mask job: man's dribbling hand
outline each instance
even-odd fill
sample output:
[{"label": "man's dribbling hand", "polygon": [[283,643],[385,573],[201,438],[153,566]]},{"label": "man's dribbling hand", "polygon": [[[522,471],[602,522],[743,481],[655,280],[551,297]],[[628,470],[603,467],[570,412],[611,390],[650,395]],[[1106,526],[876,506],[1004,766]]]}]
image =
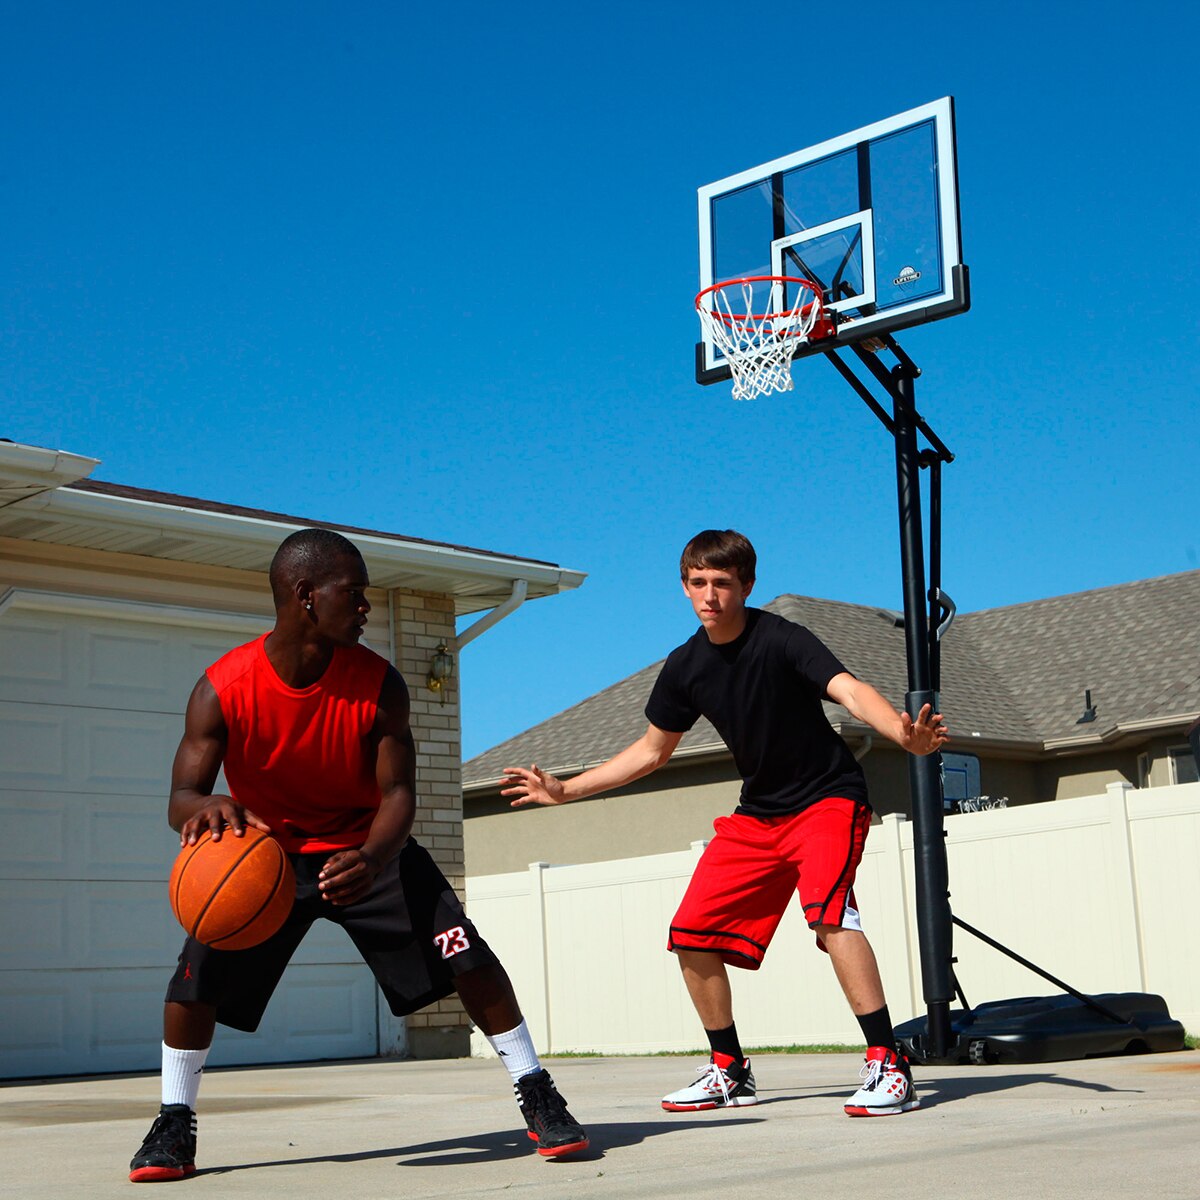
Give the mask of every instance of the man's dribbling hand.
[{"label": "man's dribbling hand", "polygon": [[336,852],[327,860],[318,876],[318,886],[322,899],[338,906],[350,905],[366,896],[380,871],[380,866],[372,856],[357,848]]},{"label": "man's dribbling hand", "polygon": [[227,827],[236,837],[244,836],[245,826],[251,826],[265,833],[270,833],[270,827],[249,810],[238,804],[229,796],[214,795],[180,827],[180,847],[196,843],[205,831],[210,832],[212,842],[218,842]]},{"label": "man's dribbling hand", "polygon": [[546,806],[560,805],[566,801],[563,785],[557,778],[533,764],[530,768],[510,767],[503,770],[505,781],[513,785],[502,789],[501,795],[517,797],[510,802],[511,807],[523,806],[531,803]]},{"label": "man's dribbling hand", "polygon": [[927,755],[937,750],[949,740],[948,731],[941,714],[932,712],[932,705],[926,704],[921,707],[915,722],[907,712],[901,712],[902,738],[900,745],[910,753],[921,756]]}]

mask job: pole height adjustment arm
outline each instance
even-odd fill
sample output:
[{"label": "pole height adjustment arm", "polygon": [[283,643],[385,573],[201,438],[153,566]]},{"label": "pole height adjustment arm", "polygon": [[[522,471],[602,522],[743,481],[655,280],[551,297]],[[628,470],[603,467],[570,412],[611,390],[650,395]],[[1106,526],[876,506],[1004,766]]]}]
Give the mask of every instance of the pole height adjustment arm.
[{"label": "pole height adjustment arm", "polygon": [[939,587],[930,587],[928,598],[932,604],[937,606],[940,612],[940,616],[936,621],[933,632],[933,639],[939,642],[949,629],[956,615],[956,606],[950,596]]}]

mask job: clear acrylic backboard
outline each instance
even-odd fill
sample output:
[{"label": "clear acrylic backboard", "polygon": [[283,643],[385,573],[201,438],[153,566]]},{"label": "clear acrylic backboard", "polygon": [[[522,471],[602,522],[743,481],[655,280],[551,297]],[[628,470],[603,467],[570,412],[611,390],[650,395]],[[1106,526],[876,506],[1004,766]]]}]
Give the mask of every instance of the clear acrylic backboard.
[{"label": "clear acrylic backboard", "polygon": [[[797,356],[816,353],[967,311],[970,305],[968,275],[961,256],[953,98],[947,97],[702,187],[698,193],[701,291],[723,280],[753,277],[800,277],[819,286],[835,322],[831,336],[801,344]],[[729,367],[711,336],[704,331],[695,351],[697,382],[707,384],[730,378]],[[765,293],[753,303],[766,305],[771,298]]]}]

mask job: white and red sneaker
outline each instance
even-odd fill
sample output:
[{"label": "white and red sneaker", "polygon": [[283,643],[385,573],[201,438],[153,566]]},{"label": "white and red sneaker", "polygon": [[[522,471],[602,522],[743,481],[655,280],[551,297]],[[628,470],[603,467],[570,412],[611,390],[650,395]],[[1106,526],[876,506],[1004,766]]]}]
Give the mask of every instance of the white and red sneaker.
[{"label": "white and red sneaker", "polygon": [[669,1111],[696,1111],[727,1107],[745,1106],[757,1103],[755,1082],[748,1057],[739,1064],[728,1058],[727,1065],[721,1066],[711,1057],[708,1064],[693,1084],[668,1095],[661,1102],[663,1109]]},{"label": "white and red sneaker", "polygon": [[865,1082],[845,1104],[844,1110],[848,1116],[866,1116],[895,1115],[918,1108],[920,1103],[914,1089],[909,1064],[903,1055],[883,1047],[869,1047],[864,1065],[859,1074]]}]

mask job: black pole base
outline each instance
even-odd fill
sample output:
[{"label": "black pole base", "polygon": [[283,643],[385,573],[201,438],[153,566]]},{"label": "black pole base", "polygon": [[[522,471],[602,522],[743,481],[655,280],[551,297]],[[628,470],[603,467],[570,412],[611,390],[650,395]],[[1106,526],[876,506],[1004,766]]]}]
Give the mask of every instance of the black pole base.
[{"label": "black pole base", "polygon": [[1001,1063],[1038,1063],[1073,1060],[1096,1056],[1183,1050],[1186,1030],[1170,1016],[1162,996],[1142,993],[1099,994],[1091,998],[1124,1020],[1117,1023],[1068,994],[1003,1000],[981,1004],[970,1011],[950,1010],[951,1037],[946,1053],[938,1053],[928,1031],[926,1017],[917,1017],[894,1028],[901,1049],[915,1064],[938,1065]]}]

